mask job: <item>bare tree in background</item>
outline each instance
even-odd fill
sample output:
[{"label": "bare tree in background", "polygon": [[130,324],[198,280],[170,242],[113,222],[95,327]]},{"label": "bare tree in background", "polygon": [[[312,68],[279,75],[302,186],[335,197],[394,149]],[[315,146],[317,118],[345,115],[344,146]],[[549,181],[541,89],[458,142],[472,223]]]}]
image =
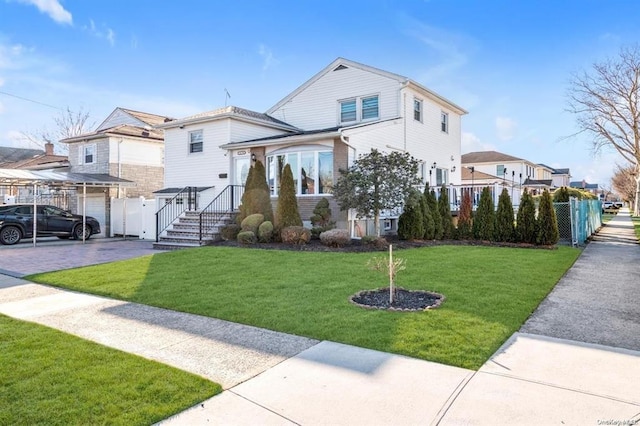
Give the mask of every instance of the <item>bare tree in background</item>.
[{"label": "bare tree in background", "polygon": [[616,192],[621,196],[622,200],[630,203],[634,200],[636,188],[636,183],[633,176],[634,170],[634,166],[630,165],[624,167],[617,164],[617,169],[612,178],[612,185]]},{"label": "bare tree in background", "polygon": [[78,136],[89,131],[95,126],[95,122],[89,122],[90,117],[90,113],[81,107],[77,112],[72,111],[68,106],[66,109],[61,111],[58,115],[53,118],[55,126],[53,130],[47,128],[43,128],[37,131],[27,131],[21,132],[25,139],[38,146],[44,148],[46,143],[50,143],[54,145],[54,149],[59,152],[67,152],[68,148],[66,144],[61,144],[58,142],[62,139]]},{"label": "bare tree in background", "polygon": [[637,45],[621,49],[617,57],[601,63],[595,63],[590,71],[573,75],[568,94],[570,111],[576,114],[580,131],[593,135],[593,146],[595,153],[606,147],[613,148],[628,162],[633,166],[633,177],[635,181],[635,191],[632,204],[634,216],[640,215],[640,47]]}]

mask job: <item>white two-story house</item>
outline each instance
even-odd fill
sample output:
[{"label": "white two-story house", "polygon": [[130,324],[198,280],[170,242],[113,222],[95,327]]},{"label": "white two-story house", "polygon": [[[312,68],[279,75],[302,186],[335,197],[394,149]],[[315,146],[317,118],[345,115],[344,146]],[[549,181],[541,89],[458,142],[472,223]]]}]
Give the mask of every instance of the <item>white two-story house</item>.
[{"label": "white two-story house", "polygon": [[347,167],[360,155],[368,153],[373,148],[386,152],[406,151],[420,161],[420,174],[423,181],[435,186],[460,183],[461,139],[461,117],[467,112],[459,106],[408,78],[342,58],[338,58],[264,113],[259,113],[236,107],[228,107],[165,123],[157,126],[165,131],[165,176],[164,189],[158,192],[161,205],[186,186],[197,187],[200,208],[211,201],[229,185],[242,185],[253,160],[265,163],[273,203],[277,200],[280,175],[284,164],[290,164],[294,175],[302,221],[308,221],[317,202],[323,197],[328,198],[339,227],[354,229],[356,219],[341,211],[332,198],[333,185],[340,175],[339,170]]}]

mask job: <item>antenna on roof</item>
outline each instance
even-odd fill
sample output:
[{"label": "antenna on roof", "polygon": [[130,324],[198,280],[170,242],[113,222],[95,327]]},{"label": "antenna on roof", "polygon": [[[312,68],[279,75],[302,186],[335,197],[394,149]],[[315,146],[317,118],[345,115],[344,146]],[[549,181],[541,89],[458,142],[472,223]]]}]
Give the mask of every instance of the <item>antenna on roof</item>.
[{"label": "antenna on roof", "polygon": [[227,107],[227,103],[228,99],[232,98],[231,97],[230,94],[226,88],[224,90],[226,95],[225,98],[225,107]]}]

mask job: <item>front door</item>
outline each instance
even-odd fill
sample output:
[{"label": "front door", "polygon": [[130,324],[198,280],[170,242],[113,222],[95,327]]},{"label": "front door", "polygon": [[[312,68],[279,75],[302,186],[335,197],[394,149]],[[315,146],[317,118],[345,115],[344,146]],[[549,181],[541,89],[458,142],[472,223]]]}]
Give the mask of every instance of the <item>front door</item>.
[{"label": "front door", "polygon": [[238,185],[245,185],[250,166],[250,159],[247,155],[247,157],[239,157],[235,158],[234,165],[234,179],[233,184]]}]

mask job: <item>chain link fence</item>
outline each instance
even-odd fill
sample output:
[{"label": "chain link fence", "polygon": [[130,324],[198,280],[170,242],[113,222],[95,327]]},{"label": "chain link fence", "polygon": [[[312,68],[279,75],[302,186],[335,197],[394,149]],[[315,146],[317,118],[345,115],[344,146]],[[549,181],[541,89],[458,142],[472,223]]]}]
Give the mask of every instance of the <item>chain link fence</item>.
[{"label": "chain link fence", "polygon": [[588,238],[595,233],[602,224],[601,219],[601,202],[598,200],[579,200],[576,198],[571,198],[569,202],[554,203],[554,207],[556,214],[560,239],[560,243],[570,244],[575,246],[580,245],[584,245]]}]

